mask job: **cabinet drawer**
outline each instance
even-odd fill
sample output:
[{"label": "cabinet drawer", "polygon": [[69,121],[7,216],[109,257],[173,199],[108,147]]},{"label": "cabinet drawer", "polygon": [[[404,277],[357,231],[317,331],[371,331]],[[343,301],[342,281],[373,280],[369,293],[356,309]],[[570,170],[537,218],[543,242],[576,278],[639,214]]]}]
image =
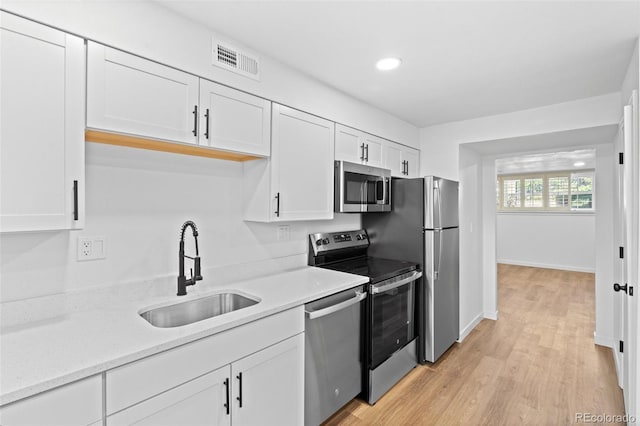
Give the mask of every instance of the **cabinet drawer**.
[{"label": "cabinet drawer", "polygon": [[186,382],[270,345],[304,331],[304,308],[300,306],[214,335],[106,372],[106,406],[107,414],[111,414]]},{"label": "cabinet drawer", "polygon": [[101,376],[95,376],[54,389],[0,408],[0,424],[4,426],[35,425],[45,425],[52,426],[59,425],[63,426],[81,425],[85,426],[100,421],[102,414],[102,383]]}]

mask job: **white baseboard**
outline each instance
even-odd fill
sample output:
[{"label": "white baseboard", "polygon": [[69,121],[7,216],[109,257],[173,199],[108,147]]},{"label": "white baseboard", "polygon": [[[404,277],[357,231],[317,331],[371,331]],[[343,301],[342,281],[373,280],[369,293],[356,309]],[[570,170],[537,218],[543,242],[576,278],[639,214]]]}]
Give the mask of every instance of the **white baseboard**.
[{"label": "white baseboard", "polygon": [[484,314],[484,318],[493,320],[497,321],[498,319],[498,312],[497,310],[494,312],[485,312]]},{"label": "white baseboard", "polygon": [[609,336],[605,336],[599,335],[595,332],[594,333],[594,343],[600,346],[608,347],[613,349],[614,345],[614,341],[613,337]]},{"label": "white baseboard", "polygon": [[478,314],[478,316],[473,319],[468,325],[464,327],[464,329],[460,331],[460,336],[458,340],[457,340],[459,343],[463,341],[477,325],[481,322],[483,318],[483,314]]},{"label": "white baseboard", "polygon": [[497,263],[531,267],[550,269],[565,270],[570,271],[592,273],[596,273],[595,267],[591,268],[577,266],[567,265],[546,264],[542,263],[525,261],[517,260],[501,259],[497,259]]}]

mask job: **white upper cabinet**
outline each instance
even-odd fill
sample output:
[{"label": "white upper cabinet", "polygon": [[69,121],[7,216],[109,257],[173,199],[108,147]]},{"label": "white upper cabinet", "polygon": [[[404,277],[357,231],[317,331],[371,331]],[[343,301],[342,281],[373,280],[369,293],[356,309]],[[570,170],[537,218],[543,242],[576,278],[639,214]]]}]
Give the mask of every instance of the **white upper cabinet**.
[{"label": "white upper cabinet", "polygon": [[384,140],[375,136],[366,133],[340,124],[336,124],[335,137],[335,159],[377,167],[383,167],[383,150]]},{"label": "white upper cabinet", "polygon": [[271,105],[269,101],[130,54],[94,43],[88,42],[88,72],[87,127],[94,129],[155,139],[198,145],[215,149],[267,157],[270,153],[270,127]]},{"label": "white upper cabinet", "polygon": [[202,79],[200,79],[200,121],[199,144],[214,148],[252,154],[266,157],[270,155],[271,102],[267,100]]},{"label": "white upper cabinet", "polygon": [[245,220],[268,222],[273,221],[317,220],[333,219],[333,195],[334,123],[324,119],[274,103],[272,109],[272,151],[270,160],[251,161],[244,164],[244,172]]},{"label": "white upper cabinet", "polygon": [[385,167],[391,170],[392,177],[397,177],[414,178],[419,176],[419,151],[415,149],[389,141],[385,141]]},{"label": "white upper cabinet", "polygon": [[88,45],[87,84],[87,127],[91,128],[152,138],[195,144],[197,143],[198,96],[199,78],[190,74],[89,41]]},{"label": "white upper cabinet", "polygon": [[0,113],[0,232],[9,232],[78,229],[84,225],[84,73],[85,65],[83,40],[65,33],[0,11],[0,86],[2,91]]}]

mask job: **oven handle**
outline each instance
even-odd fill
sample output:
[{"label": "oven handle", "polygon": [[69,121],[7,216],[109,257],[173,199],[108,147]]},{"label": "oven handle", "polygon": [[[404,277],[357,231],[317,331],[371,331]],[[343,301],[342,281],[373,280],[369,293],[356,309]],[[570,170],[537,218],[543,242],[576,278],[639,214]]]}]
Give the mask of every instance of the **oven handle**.
[{"label": "oven handle", "polygon": [[374,294],[382,293],[404,285],[408,283],[416,280],[423,276],[422,271],[415,271],[412,275],[399,281],[384,285],[380,286],[372,286],[371,293]]},{"label": "oven handle", "polygon": [[339,303],[317,311],[305,311],[307,318],[312,320],[326,316],[356,304],[364,300],[367,296],[367,292],[363,292],[355,291],[355,297]]}]

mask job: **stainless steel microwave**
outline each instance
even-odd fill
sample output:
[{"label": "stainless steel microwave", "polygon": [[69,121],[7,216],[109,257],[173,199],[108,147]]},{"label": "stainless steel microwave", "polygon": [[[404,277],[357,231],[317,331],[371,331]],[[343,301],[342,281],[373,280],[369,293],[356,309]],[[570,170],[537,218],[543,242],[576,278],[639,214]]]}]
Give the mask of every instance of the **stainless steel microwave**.
[{"label": "stainless steel microwave", "polygon": [[350,213],[361,212],[386,212],[391,211],[391,170],[342,161],[335,161],[334,196],[334,212]]}]

